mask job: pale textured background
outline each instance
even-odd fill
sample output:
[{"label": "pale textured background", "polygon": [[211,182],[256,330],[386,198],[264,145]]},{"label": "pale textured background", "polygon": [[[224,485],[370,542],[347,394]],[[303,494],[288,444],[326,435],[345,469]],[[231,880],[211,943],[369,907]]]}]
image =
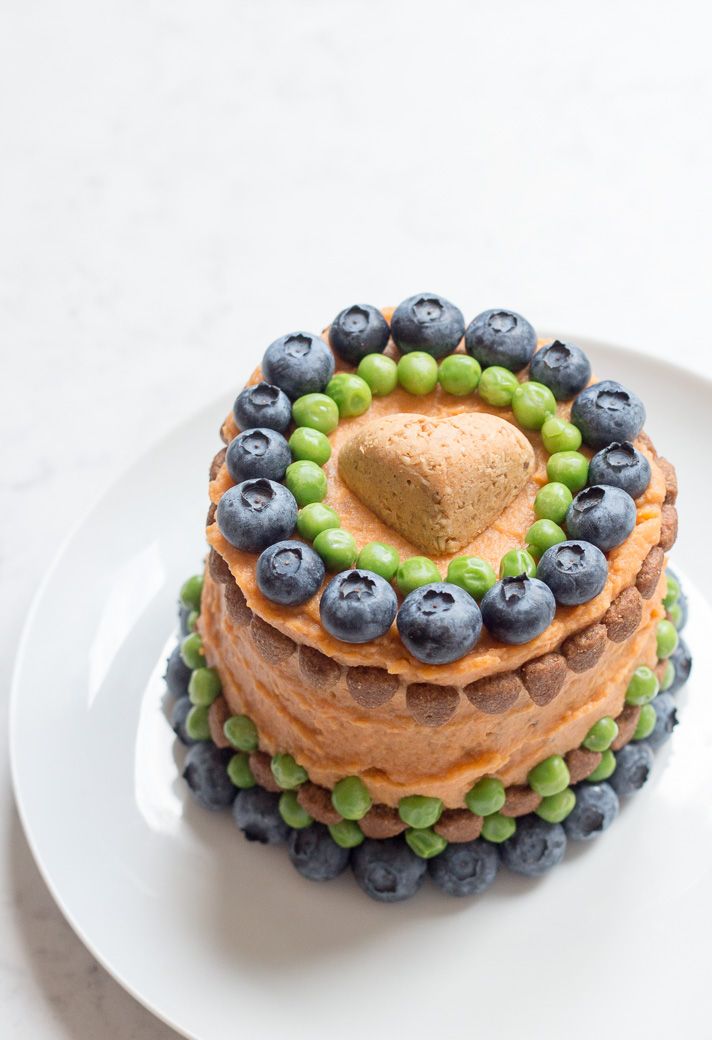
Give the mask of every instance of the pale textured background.
[{"label": "pale textured background", "polygon": [[[202,0],[175,2],[6,0],[0,13],[0,367],[2,662],[7,688],[14,648],[34,586],[71,525],[119,469],[156,437],[211,397],[234,385],[271,339],[297,326],[319,330],[340,307],[360,299],[386,305],[418,291],[440,291],[458,303],[469,317],[488,306],[515,307],[539,327],[585,333],[676,359],[711,374],[709,300],[711,279],[712,81],[704,3],[606,2],[584,6],[561,0],[423,3],[418,0]],[[31,860],[13,808],[3,746],[0,809],[0,1033],[3,1037],[156,1040],[175,1036],[122,991],[89,956],[57,912]]]}]

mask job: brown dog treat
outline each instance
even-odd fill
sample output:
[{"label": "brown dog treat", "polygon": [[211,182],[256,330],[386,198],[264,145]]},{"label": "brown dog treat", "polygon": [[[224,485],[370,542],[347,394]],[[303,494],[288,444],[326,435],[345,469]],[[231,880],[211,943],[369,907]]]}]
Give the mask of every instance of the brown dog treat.
[{"label": "brown dog treat", "polygon": [[470,702],[481,711],[487,714],[501,714],[511,707],[525,690],[522,680],[515,672],[510,672],[487,677],[471,683],[464,688],[464,692]]},{"label": "brown dog treat", "polygon": [[644,600],[649,600],[655,593],[660,577],[664,563],[664,551],[659,545],[651,548],[639,570],[636,580],[636,586]]},{"label": "brown dog treat", "polygon": [[474,814],[467,809],[445,809],[440,818],[433,828],[436,833],[451,843],[460,843],[472,841],[479,837],[483,822],[483,817]]},{"label": "brown dog treat", "polygon": [[608,638],[615,643],[621,643],[628,639],[639,627],[642,617],[642,596],[636,587],[630,587],[622,591],[617,598],[613,601],[602,619],[602,623],[606,627]]},{"label": "brown dog treat", "polygon": [[297,800],[304,810],[310,814],[316,821],[325,825],[332,825],[340,822],[343,818],[333,807],[331,799],[331,791],[325,788],[307,781],[297,790]]},{"label": "brown dog treat", "polygon": [[660,659],[653,670],[657,678],[659,683],[662,683],[666,673],[667,669],[667,660],[661,660]]},{"label": "brown dog treat", "polygon": [[451,719],[457,709],[459,701],[459,692],[457,688],[452,686],[443,686],[427,683],[416,683],[408,686],[406,693],[406,705],[413,718],[422,725],[434,727],[441,726]]},{"label": "brown dog treat", "polygon": [[282,791],[275,779],[271,769],[271,757],[263,751],[255,751],[249,754],[249,762],[250,768],[257,784],[266,790],[275,793]]},{"label": "brown dog treat", "polygon": [[641,711],[640,706],[626,705],[615,720],[619,729],[618,734],[611,745],[612,751],[617,751],[629,743],[632,738],[638,723]]},{"label": "brown dog treat", "polygon": [[677,499],[678,493],[678,485],[676,472],[675,468],[665,457],[659,456],[656,461],[663,474],[666,490],[665,504],[674,505]]},{"label": "brown dog treat", "polygon": [[223,447],[214,457],[211,463],[209,473],[209,478],[211,481],[215,480],[222,466],[225,461],[227,448]]},{"label": "brown dog treat", "polygon": [[660,548],[665,551],[669,551],[676,541],[678,532],[678,516],[676,508],[672,505],[666,504],[662,506],[661,515],[661,523]]},{"label": "brown dog treat", "polygon": [[593,751],[581,747],[571,750],[566,754],[565,759],[570,775],[570,783],[575,784],[589,776],[598,766],[602,759],[602,753]]},{"label": "brown dog treat", "polygon": [[570,670],[576,673],[582,673],[594,667],[604,652],[607,639],[606,627],[599,623],[588,627],[565,640],[561,647],[561,651]]},{"label": "brown dog treat", "polygon": [[275,664],[286,660],[294,654],[298,645],[290,638],[285,635],[258,616],[253,616],[251,624],[251,632],[256,648],[265,661]]},{"label": "brown dog treat", "polygon": [[229,445],[230,441],[230,437],[226,429],[227,421],[227,420],[221,425],[219,433],[220,438],[225,445]]},{"label": "brown dog treat", "polygon": [[208,712],[208,720],[211,738],[214,744],[219,748],[226,748],[231,746],[224,734],[223,727],[225,722],[231,713],[227,703],[223,696],[219,696],[211,705]]},{"label": "brown dog treat", "polygon": [[374,667],[365,667],[359,666],[348,669],[346,679],[347,685],[352,698],[363,707],[371,708],[380,706],[388,702],[395,694],[400,684],[398,677],[389,673],[385,669]]},{"label": "brown dog treat", "polygon": [[225,584],[224,595],[224,599],[227,612],[232,621],[239,626],[244,626],[251,622],[253,615],[240,588],[233,579]]},{"label": "brown dog treat", "polygon": [[407,829],[407,825],[402,821],[396,809],[382,804],[375,804],[358,823],[363,833],[367,838],[380,839],[394,837]]},{"label": "brown dog treat", "polygon": [[208,566],[210,574],[213,580],[221,584],[226,584],[230,583],[234,580],[229,567],[225,560],[215,549],[211,548],[208,558]]},{"label": "brown dog treat", "polygon": [[532,701],[539,706],[544,706],[551,702],[560,692],[566,679],[567,673],[567,666],[565,658],[560,653],[548,653],[524,665],[520,671],[524,686]]},{"label": "brown dog treat", "polygon": [[206,520],[206,527],[210,527],[215,521],[217,507],[215,503],[211,503],[208,510]]},{"label": "brown dog treat", "polygon": [[299,665],[302,676],[316,686],[323,690],[331,689],[339,679],[341,672],[341,666],[331,658],[312,647],[303,644],[299,648]]},{"label": "brown dog treat", "polygon": [[514,785],[507,788],[505,792],[505,802],[500,811],[502,815],[510,817],[518,817],[534,811],[541,804],[542,797],[526,785]]}]

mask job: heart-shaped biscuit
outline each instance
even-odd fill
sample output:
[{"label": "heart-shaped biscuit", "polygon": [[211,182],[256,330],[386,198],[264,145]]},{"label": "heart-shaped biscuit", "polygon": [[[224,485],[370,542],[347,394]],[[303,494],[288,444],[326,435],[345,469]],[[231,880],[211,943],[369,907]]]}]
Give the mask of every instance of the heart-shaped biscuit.
[{"label": "heart-shaped biscuit", "polygon": [[517,495],[534,471],[535,456],[531,444],[518,428],[496,416],[475,412],[440,418],[430,418],[415,414],[397,414],[377,419],[360,428],[342,448],[339,457],[339,473],[352,492],[383,521],[425,553],[441,556],[457,552],[485,530]]}]

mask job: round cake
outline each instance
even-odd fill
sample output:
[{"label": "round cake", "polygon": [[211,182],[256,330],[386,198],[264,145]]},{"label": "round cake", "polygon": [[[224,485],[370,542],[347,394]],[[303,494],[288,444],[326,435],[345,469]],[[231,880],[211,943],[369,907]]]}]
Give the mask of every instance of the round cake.
[{"label": "round cake", "polygon": [[428,871],[441,890],[457,895],[483,891],[501,862],[523,874],[538,875],[562,858],[568,838],[593,838],[616,816],[620,797],[643,785],[656,748],[676,724],[673,695],[689,674],[689,655],[678,635],[687,611],[678,581],[665,568],[677,531],[675,472],[644,432],[645,406],[630,387],[594,377],[586,354],[572,343],[539,340],[528,321],[511,310],[487,310],[466,325],[460,310],[440,296],[424,293],[383,312],[363,303],[345,308],[322,334],[294,332],[273,342],[219,430],[224,445],[210,464],[207,568],[181,590],[184,641],[168,663],[176,731],[189,745],[185,776],[197,799],[212,808],[229,806],[246,837],[269,843],[286,840],[296,869],[317,880],[335,876],[350,862],[359,885],[373,898],[392,902],[414,893]]}]

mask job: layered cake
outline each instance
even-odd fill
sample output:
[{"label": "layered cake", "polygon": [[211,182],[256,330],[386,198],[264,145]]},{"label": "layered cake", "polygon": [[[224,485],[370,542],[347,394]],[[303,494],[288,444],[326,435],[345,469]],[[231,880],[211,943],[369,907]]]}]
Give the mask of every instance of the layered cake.
[{"label": "layered cake", "polygon": [[188,580],[181,591],[182,642],[168,661],[174,728],[188,747],[184,774],[195,797],[209,808],[230,808],[245,837],[264,843],[286,842],[291,860],[304,877],[326,881],[350,865],[359,885],[376,900],[397,901],[415,893],[428,873],[440,890],[457,896],[482,892],[501,866],[535,877],[562,860],[568,841],[593,839],[615,819],[621,798],[643,786],[655,752],[677,723],[674,696],[689,675],[690,655],[680,636],[687,601],[665,563],[677,533],[675,470],[644,432],[645,406],[632,388],[593,375],[587,354],[570,342],[539,340],[531,324],[514,311],[486,310],[467,325],[459,309],[439,295],[424,294],[382,311],[364,303],[344,308],[322,335],[297,331],[273,341],[219,430],[224,445],[211,462],[206,536],[209,548],[204,574]]}]

